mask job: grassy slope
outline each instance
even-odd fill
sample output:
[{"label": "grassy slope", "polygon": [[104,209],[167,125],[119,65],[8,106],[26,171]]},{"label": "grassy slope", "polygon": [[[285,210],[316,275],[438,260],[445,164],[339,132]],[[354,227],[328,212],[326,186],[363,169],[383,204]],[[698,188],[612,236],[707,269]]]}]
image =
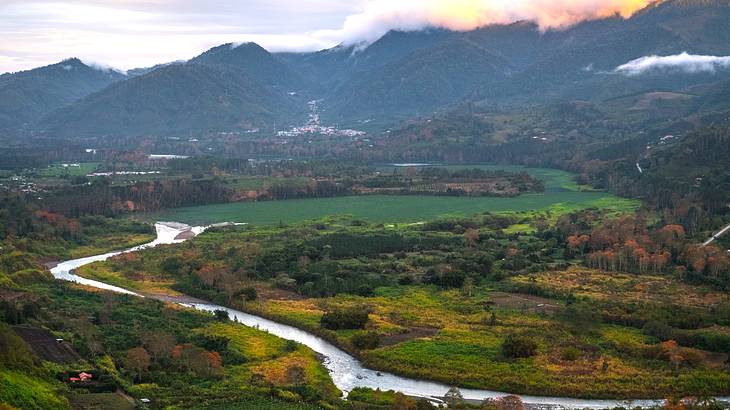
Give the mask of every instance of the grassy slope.
[{"label": "grassy slope", "polygon": [[65,398],[57,394],[57,387],[42,378],[30,376],[25,372],[0,369],[0,403],[5,403],[21,409],[33,410],[60,409],[69,408],[69,404]]}]

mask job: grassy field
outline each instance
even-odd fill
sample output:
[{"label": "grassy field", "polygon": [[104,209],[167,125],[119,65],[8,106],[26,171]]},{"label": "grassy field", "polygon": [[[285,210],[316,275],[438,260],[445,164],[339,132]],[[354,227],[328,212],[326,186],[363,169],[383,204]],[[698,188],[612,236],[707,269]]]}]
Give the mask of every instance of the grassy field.
[{"label": "grassy field", "polygon": [[53,164],[45,168],[38,169],[38,175],[42,177],[55,178],[66,176],[84,176],[95,171],[100,163],[89,163],[67,164]]},{"label": "grassy field", "polygon": [[[501,165],[481,164],[467,165],[429,165],[428,168],[441,168],[453,171],[467,169],[480,169],[490,171],[504,171],[513,173],[526,172],[544,182],[546,191],[589,191],[593,189],[588,186],[578,185],[574,180],[574,175],[569,172],[550,168],[538,168],[526,167],[518,165]],[[404,173],[407,167],[384,166],[380,166],[376,168],[383,174],[391,174],[395,172]]]},{"label": "grassy field", "polygon": [[171,220],[192,224],[203,224],[227,221],[267,225],[318,219],[327,216],[346,215],[376,223],[419,222],[445,216],[471,216],[475,214],[487,212],[506,212],[540,210],[551,210],[561,213],[593,207],[614,209],[618,211],[635,209],[638,205],[636,201],[620,198],[601,192],[583,192],[566,191],[524,195],[514,198],[503,198],[485,197],[479,198],[428,196],[358,196],[278,201],[221,204],[173,209],[152,215],[152,219]]},{"label": "grassy field", "polygon": [[[503,169],[513,172],[526,171],[545,181],[546,192],[538,194],[527,194],[512,198],[482,197],[408,196],[358,196],[262,202],[247,202],[190,207],[167,210],[150,216],[159,220],[172,220],[192,224],[203,224],[227,221],[267,225],[317,219],[327,216],[344,215],[377,223],[418,222],[444,216],[467,216],[487,212],[507,212],[541,210],[550,210],[558,214],[592,207],[612,210],[617,212],[632,211],[638,207],[639,202],[622,198],[603,192],[585,190],[574,182],[571,173],[550,169],[481,165],[476,167],[487,169]],[[384,168],[384,172],[393,172],[391,168]],[[463,168],[476,166],[459,166]]]}]

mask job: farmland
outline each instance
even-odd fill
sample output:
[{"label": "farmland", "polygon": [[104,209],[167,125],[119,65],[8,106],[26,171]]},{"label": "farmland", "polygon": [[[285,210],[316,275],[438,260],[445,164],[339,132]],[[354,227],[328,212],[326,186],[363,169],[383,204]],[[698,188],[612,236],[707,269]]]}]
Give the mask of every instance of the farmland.
[{"label": "farmland", "polygon": [[[526,171],[531,175],[542,180],[545,185],[545,193],[532,193],[508,198],[498,197],[392,196],[372,195],[262,202],[231,203],[179,208],[164,211],[151,216],[160,220],[173,220],[191,224],[205,224],[228,221],[266,225],[281,223],[291,223],[336,215],[345,215],[375,223],[412,223],[448,216],[466,217],[485,212],[513,212],[539,210],[551,211],[560,214],[587,208],[606,208],[610,211],[632,211],[638,206],[638,202],[617,197],[608,193],[590,190],[575,184],[570,173],[549,169],[479,165],[479,169],[492,170],[503,169],[510,172]],[[392,167],[379,167],[381,173],[394,172]],[[475,168],[472,166],[447,166],[448,169]]]}]

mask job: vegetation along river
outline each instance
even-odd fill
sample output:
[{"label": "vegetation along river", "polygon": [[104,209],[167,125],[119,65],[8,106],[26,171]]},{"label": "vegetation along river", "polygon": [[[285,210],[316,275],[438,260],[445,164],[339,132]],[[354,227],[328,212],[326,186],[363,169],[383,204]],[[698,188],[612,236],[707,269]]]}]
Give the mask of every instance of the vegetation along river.
[{"label": "vegetation along river", "polygon": [[[444,384],[408,378],[364,368],[357,359],[319,337],[291,326],[280,324],[270,320],[189,297],[154,297],[158,299],[183,305],[204,311],[226,310],[230,318],[246,326],[255,327],[287,340],[292,340],[307,346],[324,357],[324,364],[337,387],[346,393],[357,387],[367,387],[375,389],[399,391],[412,396],[435,398],[443,397],[450,387]],[[157,237],[152,243],[125,250],[62,262],[50,270],[56,279],[70,281],[93,287],[140,297],[144,296],[128,290],[78,276],[73,273],[74,269],[94,262],[101,261],[122,253],[132,252],[159,245],[179,243],[204,231],[204,227],[192,227],[177,223],[156,223]],[[572,409],[648,406],[659,405],[662,401],[648,400],[621,401],[617,400],[597,400],[555,397],[520,396],[525,404],[541,407],[560,407]],[[475,400],[505,396],[509,393],[486,390],[470,389],[461,389],[464,398]]]}]

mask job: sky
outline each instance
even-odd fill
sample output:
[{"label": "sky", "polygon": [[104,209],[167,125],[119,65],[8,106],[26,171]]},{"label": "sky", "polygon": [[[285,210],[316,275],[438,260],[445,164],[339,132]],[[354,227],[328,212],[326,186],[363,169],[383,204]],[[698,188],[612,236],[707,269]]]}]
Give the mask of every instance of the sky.
[{"label": "sky", "polygon": [[542,29],[561,29],[582,20],[600,18],[617,14],[626,17],[649,4],[651,0],[70,0],[64,1],[42,0],[0,0],[0,72],[14,72],[54,63],[70,57],[77,57],[86,62],[124,70],[191,58],[211,47],[221,44],[254,41],[271,51],[311,51],[331,47],[340,43],[355,44],[372,42],[390,29],[417,30],[427,27],[439,27],[457,30],[469,30],[490,24],[534,19]]}]

